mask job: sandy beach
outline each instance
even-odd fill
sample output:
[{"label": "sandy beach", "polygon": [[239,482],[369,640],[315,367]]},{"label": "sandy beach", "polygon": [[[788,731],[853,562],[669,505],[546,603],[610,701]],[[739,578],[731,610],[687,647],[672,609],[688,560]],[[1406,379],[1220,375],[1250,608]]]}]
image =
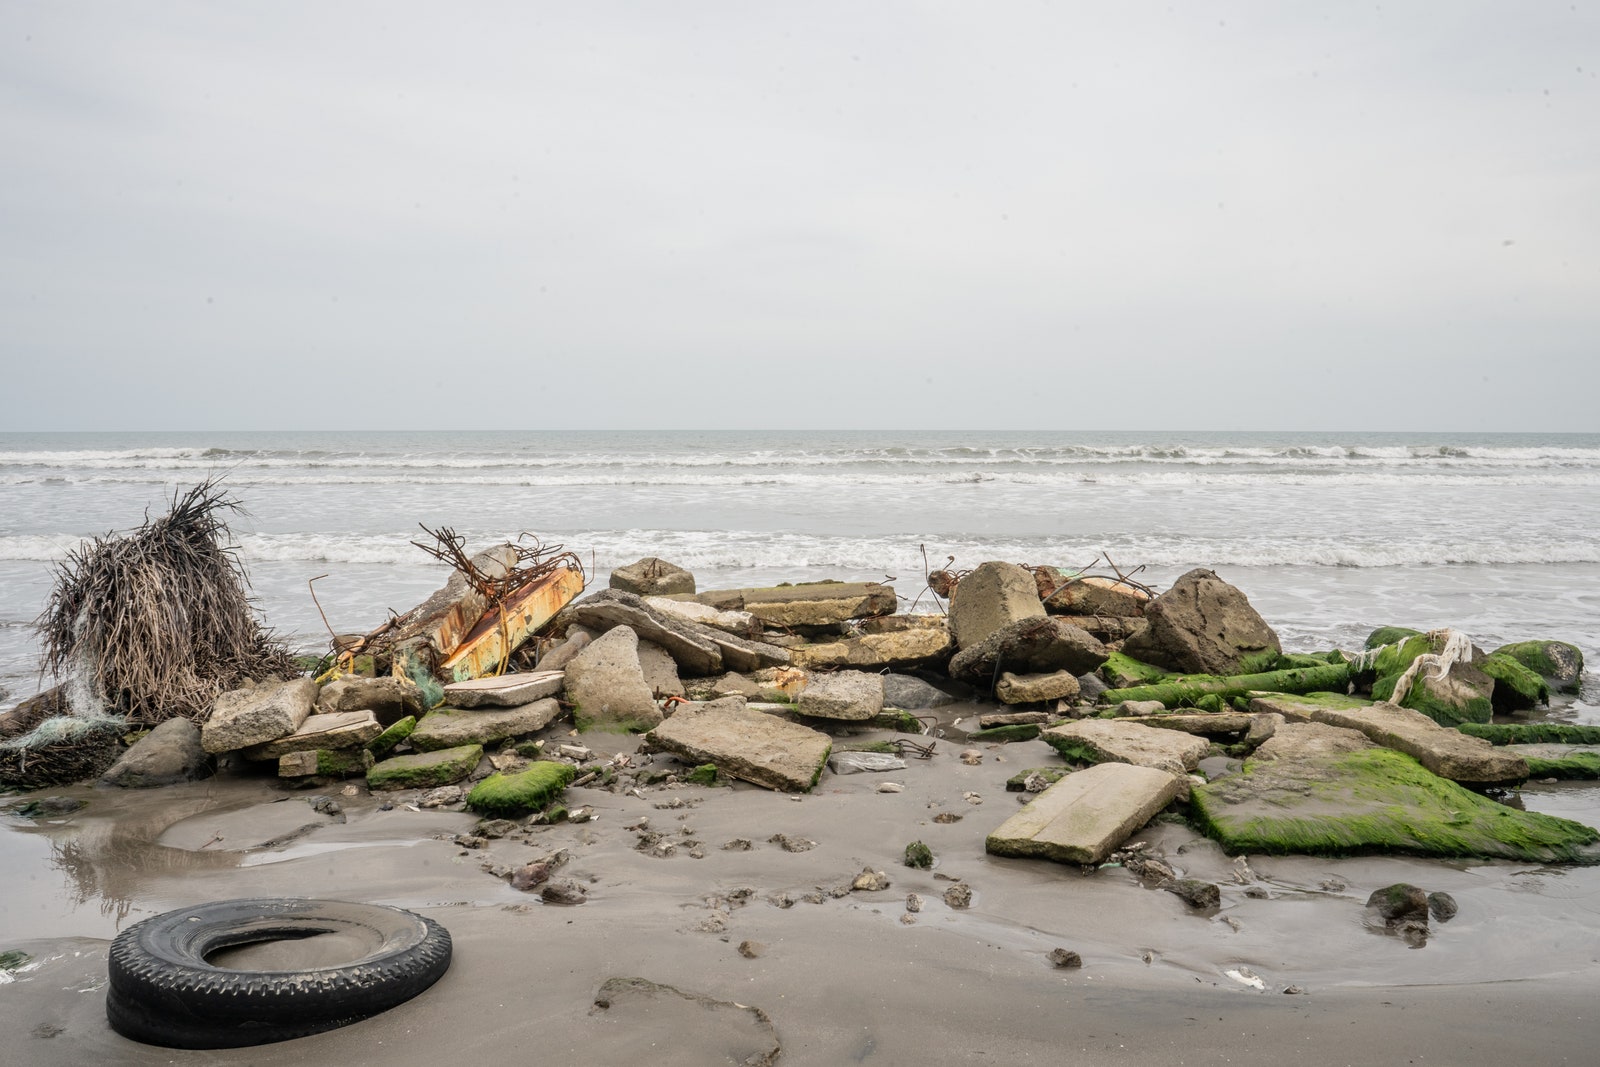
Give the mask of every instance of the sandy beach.
[{"label": "sandy beach", "polygon": [[[1246,857],[1242,864],[1176,821],[1159,819],[1138,836],[1183,874],[1220,884],[1222,906],[1201,912],[1114,865],[1097,870],[984,855],[984,836],[1019,805],[1004,779],[1057,758],[1041,741],[981,746],[982,763],[964,765],[959,726],[977,707],[943,707],[934,757],[884,774],[827,775],[813,794],[797,797],[751,787],[661,783],[633,794],[578,787],[567,800],[594,808],[592,821],[537,827],[470,849],[454,842],[479,822],[462,810],[414,810],[415,791],[370,795],[362,784],[308,794],[256,773],[225,772],[210,781],[137,793],[78,786],[51,793],[88,801],[80,811],[54,819],[6,819],[7,944],[37,961],[0,990],[0,1012],[16,1063],[289,1063],[315,1059],[416,1064],[529,1053],[597,1063],[734,1064],[777,1050],[782,1064],[1027,1062],[1166,1063],[1589,1062],[1594,994],[1600,991],[1600,869],[1380,858]],[[456,942],[452,969],[434,988],[391,1012],[327,1034],[236,1051],[185,1052],[140,1045],[112,1033],[104,1019],[106,945],[116,930],[150,914],[210,899],[281,895],[357,900],[410,907],[444,924]],[[1461,913],[1417,947],[1371,923],[1363,906],[1370,891],[1401,880],[1455,895]],[[515,866],[565,848],[571,857],[560,873],[588,890],[582,905],[549,905],[483,870],[486,863]],[[1530,806],[1569,813],[1594,804],[1594,785],[1529,785]],[[661,991],[594,1007],[603,985],[613,978],[641,978],[698,999]],[[599,754],[634,751],[636,738],[599,732],[580,738]],[[933,848],[936,866],[924,872],[903,866],[904,845],[917,839]],[[887,890],[848,891],[864,868],[887,874]],[[1080,953],[1082,968],[1056,969],[1047,957],[1057,947]],[[973,890],[969,908],[949,907],[944,892],[959,881]],[[346,820],[313,812],[307,799],[332,795]],[[665,856],[637,848],[646,829],[674,848]],[[779,834],[816,845],[793,853],[769,840]],[[671,757],[654,756],[651,770],[673,770]]]}]

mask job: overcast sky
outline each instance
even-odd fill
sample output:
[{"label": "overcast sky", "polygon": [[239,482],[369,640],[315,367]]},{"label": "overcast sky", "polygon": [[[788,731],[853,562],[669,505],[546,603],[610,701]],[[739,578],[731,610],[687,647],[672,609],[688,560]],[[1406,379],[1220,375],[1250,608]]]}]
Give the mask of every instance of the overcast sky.
[{"label": "overcast sky", "polygon": [[6,1],[0,8],[0,347],[7,386],[0,429],[815,427],[1600,430],[1600,2],[1140,3],[296,3]]}]

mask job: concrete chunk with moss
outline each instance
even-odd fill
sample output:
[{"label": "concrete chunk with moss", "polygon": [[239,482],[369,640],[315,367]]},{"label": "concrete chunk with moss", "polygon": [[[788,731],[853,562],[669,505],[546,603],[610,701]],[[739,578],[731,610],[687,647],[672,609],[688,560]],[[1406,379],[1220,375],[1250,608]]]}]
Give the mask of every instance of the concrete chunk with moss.
[{"label": "concrete chunk with moss", "polygon": [[1155,768],[1178,774],[1193,770],[1210,749],[1210,743],[1204,738],[1173,730],[1157,729],[1126,720],[1089,719],[1054,726],[1042,732],[1039,738],[1051,745],[1068,760],[1095,763],[1117,762]]},{"label": "concrete chunk with moss", "polygon": [[430,788],[457,783],[467,778],[476,768],[483,755],[482,745],[472,744],[452,748],[393,757],[376,764],[367,774],[368,787],[374,791],[413,788]]},{"label": "concrete chunk with moss", "polygon": [[[1491,721],[1493,710],[1492,695],[1496,681],[1471,663],[1457,662],[1447,666],[1422,666],[1414,671],[1409,670],[1419,657],[1440,655],[1445,649],[1445,631],[1436,631],[1404,638],[1399,643],[1382,647],[1377,654],[1375,665],[1376,679],[1370,689],[1374,701],[1390,701],[1423,713],[1442,726],[1454,726],[1466,722],[1486,723]],[[1397,687],[1408,674],[1412,675],[1405,691],[1397,694]]]},{"label": "concrete chunk with moss", "polygon": [[1560,779],[1587,780],[1600,779],[1600,747],[1589,745],[1547,744],[1508,745],[1504,749],[1525,760],[1530,769],[1530,777],[1537,779],[1555,778]]},{"label": "concrete chunk with moss", "polygon": [[727,697],[705,704],[679,704],[673,715],[643,737],[648,750],[670,752],[693,765],[715,764],[722,774],[772,789],[793,792],[808,792],[818,781],[832,747],[830,738],[820,731],[748,708],[743,697]]},{"label": "concrete chunk with moss", "polygon": [[1551,688],[1561,692],[1578,693],[1584,662],[1583,654],[1577,646],[1567,642],[1534,640],[1514,643],[1502,646],[1490,654],[1508,656],[1541,676]]},{"label": "concrete chunk with moss", "polygon": [[407,740],[416,727],[417,721],[414,716],[406,716],[390,726],[381,734],[366,745],[366,749],[376,759],[382,759],[388,755],[402,742]]},{"label": "concrete chunk with moss", "polygon": [[1600,832],[1573,821],[1509,808],[1429,772],[1408,755],[1375,746],[1356,732],[1319,724],[1286,724],[1261,751],[1276,758],[1255,757],[1239,773],[1192,788],[1191,808],[1195,824],[1230,852],[1299,853],[1332,856],[1365,853],[1388,853],[1449,857],[1503,859],[1530,862],[1595,862],[1600,856],[1595,847]]},{"label": "concrete chunk with moss", "polygon": [[560,706],[554,698],[546,698],[515,708],[460,709],[449,707],[438,708],[423,717],[409,737],[412,747],[421,751],[432,751],[471,744],[484,745],[536,732],[546,726],[560,714]]},{"label": "concrete chunk with moss", "polygon": [[575,768],[570,764],[552,761],[536,761],[523,771],[512,774],[496,773],[475,785],[465,801],[468,808],[492,817],[517,818],[542,809],[562,793],[575,776]]},{"label": "concrete chunk with moss", "polygon": [[1515,783],[1529,777],[1529,766],[1517,754],[1456,730],[1441,726],[1422,713],[1389,703],[1361,704],[1354,706],[1311,706],[1310,721],[1358,731],[1374,743],[1410,755],[1433,773],[1457,782],[1479,785]]}]

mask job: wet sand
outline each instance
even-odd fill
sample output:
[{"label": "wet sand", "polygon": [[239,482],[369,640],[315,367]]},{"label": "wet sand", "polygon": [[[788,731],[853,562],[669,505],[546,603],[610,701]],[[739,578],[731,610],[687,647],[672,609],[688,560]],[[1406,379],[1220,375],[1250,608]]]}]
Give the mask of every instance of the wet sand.
[{"label": "wet sand", "polygon": [[[982,764],[960,763],[961,740],[939,740],[935,758],[882,774],[825,775],[815,792],[799,799],[751,787],[648,786],[640,797],[578,787],[567,800],[595,808],[595,821],[546,827],[469,850],[448,839],[478,822],[466,812],[405,810],[414,793],[340,795],[345,823],[312,811],[306,797],[267,777],[233,776],[158,791],[54,790],[90,805],[58,819],[0,819],[0,948],[30,951],[37,963],[0,988],[7,1063],[80,1064],[375,1062],[426,1064],[534,1054],[558,1062],[733,1063],[778,1043],[782,1064],[901,1063],[1417,1063],[1592,1062],[1600,978],[1600,869],[1380,858],[1248,857],[1244,867],[1180,824],[1158,821],[1139,835],[1182,874],[1222,885],[1222,907],[1205,913],[1113,866],[1094,870],[985,856],[983,838],[1019,806],[1004,780],[1021,769],[1060,763],[1042,742],[980,747]],[[439,984],[399,1009],[335,1032],[253,1049],[191,1053],[143,1046],[119,1037],[104,1024],[105,948],[115,931],[148,915],[209,899],[277,895],[326,897],[408,906],[445,924],[456,942],[453,966]],[[1418,948],[1369,924],[1363,905],[1371,891],[1399,880],[1454,894],[1461,912]],[[484,862],[516,865],[564,847],[572,858],[557,874],[583,883],[589,899],[578,906],[547,905],[482,870]],[[1527,806],[1590,820],[1600,804],[1600,785],[1528,785]],[[638,977],[708,999],[642,996],[594,1009],[599,990],[612,977]],[[868,866],[890,877],[888,890],[831,895]],[[637,851],[639,820],[677,846],[668,857]],[[931,872],[902,866],[904,847],[924,840],[938,857]],[[600,755],[635,749],[635,739],[594,733],[583,740]],[[956,879],[973,889],[970,908],[950,908],[941,898]],[[1057,946],[1080,953],[1082,969],[1055,969],[1047,956]],[[817,842],[808,852],[788,852],[768,839],[780,833]],[[923,909],[905,924],[907,893],[920,895]],[[720,847],[738,837],[753,842],[748,852]],[[901,793],[876,792],[884,780],[904,783]]]}]

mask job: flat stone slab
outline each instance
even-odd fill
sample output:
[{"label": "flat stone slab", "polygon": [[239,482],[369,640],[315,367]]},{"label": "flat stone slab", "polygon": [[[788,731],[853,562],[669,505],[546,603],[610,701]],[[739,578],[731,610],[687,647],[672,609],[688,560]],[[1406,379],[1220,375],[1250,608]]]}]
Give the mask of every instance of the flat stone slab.
[{"label": "flat stone slab", "polygon": [[947,627],[924,626],[891,632],[873,633],[833,641],[804,644],[790,650],[792,661],[798,666],[807,668],[844,667],[879,669],[886,668],[895,669],[940,663],[951,654],[955,645]]},{"label": "flat stone slab", "polygon": [[779,627],[836,625],[849,619],[891,614],[898,609],[898,601],[893,587],[876,583],[817,582],[772,587],[711,591],[697,594],[693,600],[723,610],[740,610],[750,613],[767,626]]},{"label": "flat stone slab", "polygon": [[432,751],[468,745],[484,745],[541,730],[560,714],[560,704],[553,698],[546,698],[516,708],[496,709],[464,709],[441,707],[427,714],[420,720],[408,739],[413,748],[423,751]]},{"label": "flat stone slab", "polygon": [[730,697],[704,704],[680,703],[673,715],[644,736],[648,748],[671,753],[693,764],[714,763],[724,775],[779,791],[808,792],[816,783],[831,749],[831,739],[819,731],[749,708],[741,697]]},{"label": "flat stone slab", "polygon": [[1232,853],[1341,855],[1372,852],[1433,856],[1506,859],[1530,862],[1594,862],[1598,832],[1571,820],[1513,809],[1427,771],[1408,755],[1374,745],[1358,732],[1328,725],[1290,723],[1279,730],[1238,773],[1192,787],[1190,808],[1196,823]]},{"label": "flat stone slab", "polygon": [[1525,760],[1530,767],[1530,778],[1593,779],[1600,778],[1600,746],[1557,743],[1530,743],[1503,746],[1503,749]]},{"label": "flat stone slab", "polygon": [[563,686],[564,671],[536,671],[481,678],[447,684],[443,688],[446,705],[459,708],[496,707],[515,707],[558,694]]},{"label": "flat stone slab", "polygon": [[394,757],[376,764],[367,773],[366,778],[369,788],[375,790],[387,790],[407,788],[430,788],[457,783],[465,779],[475,770],[483,755],[482,745],[468,745],[459,747]]},{"label": "flat stone slab", "polygon": [[1252,694],[1249,706],[1252,713],[1277,713],[1289,722],[1310,722],[1318,710],[1357,710],[1373,706],[1371,701],[1336,693],[1320,692],[1305,694],[1259,693]]},{"label": "flat stone slab", "polygon": [[995,688],[995,695],[1003,703],[1010,705],[1047,702],[1061,699],[1072,700],[1079,695],[1080,687],[1077,677],[1067,670],[1046,673],[1018,674],[1008,671],[1002,672]]},{"label": "flat stone slab", "polygon": [[1521,781],[1529,776],[1529,764],[1519,753],[1440,725],[1423,713],[1389,703],[1376,703],[1361,707],[1314,706],[1311,710],[1311,721],[1359,731],[1375,743],[1411,756],[1433,773],[1453,781],[1476,784],[1494,784]]},{"label": "flat stone slab", "polygon": [[318,694],[317,683],[310,678],[298,678],[282,683],[266,683],[247,689],[234,690],[219,695],[211,713],[201,730],[201,745],[210,754],[234,751],[278,739],[294,732],[308,717]]},{"label": "flat stone slab", "polygon": [[738,611],[721,611],[709,605],[690,599],[681,599],[665,596],[644,596],[643,601],[650,610],[686,621],[724,631],[739,637],[760,638],[763,628],[759,620],[748,612]]},{"label": "flat stone slab", "polygon": [[1101,862],[1134,832],[1147,823],[1178,795],[1183,783],[1179,776],[1168,771],[1122,763],[1103,763],[1068,775],[1049,787],[986,838],[986,852],[1000,856],[1047,859],[1065,863],[1092,864]]},{"label": "flat stone slab", "polygon": [[882,676],[858,671],[840,671],[835,673],[816,675],[801,693],[798,703],[800,713],[811,717],[853,721],[862,721],[874,718],[884,709]]},{"label": "flat stone slab", "polygon": [[681,670],[691,676],[708,676],[718,674],[724,669],[722,651],[713,635],[732,636],[674,616],[667,616],[650,609],[639,596],[619,590],[608,589],[570,605],[559,617],[568,624],[576,623],[602,634],[617,626],[628,625],[641,640],[649,640],[663,647],[678,664]]},{"label": "flat stone slab", "polygon": [[1088,719],[1055,726],[1042,732],[1040,738],[1055,747],[1065,758],[1100,763],[1124,763],[1182,774],[1193,770],[1210,749],[1210,743],[1204,738],[1173,730],[1161,729],[1121,720]]},{"label": "flat stone slab", "polygon": [[270,742],[245,749],[241,753],[246,759],[260,761],[275,760],[289,753],[322,749],[332,750],[358,747],[380,735],[384,728],[371,710],[309,715],[294,733]]}]

